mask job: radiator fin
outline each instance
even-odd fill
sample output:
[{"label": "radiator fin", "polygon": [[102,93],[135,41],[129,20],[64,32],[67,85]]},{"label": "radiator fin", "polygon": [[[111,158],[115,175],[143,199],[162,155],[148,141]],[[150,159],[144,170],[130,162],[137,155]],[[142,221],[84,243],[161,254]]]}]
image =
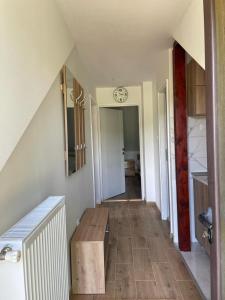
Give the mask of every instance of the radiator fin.
[{"label": "radiator fin", "polygon": [[[0,238],[0,246],[4,241],[11,245],[16,242],[17,246],[21,244],[22,249],[22,262],[19,264],[23,270],[24,278],[24,287],[26,298],[17,296],[13,299],[26,300],[69,300],[68,265],[68,255],[66,229],[66,218],[64,198],[60,197],[50,197],[36,208],[8,231]],[[12,295],[11,291],[8,295]],[[11,298],[7,298],[7,300],[11,300]],[[7,295],[7,290],[4,294]]]}]

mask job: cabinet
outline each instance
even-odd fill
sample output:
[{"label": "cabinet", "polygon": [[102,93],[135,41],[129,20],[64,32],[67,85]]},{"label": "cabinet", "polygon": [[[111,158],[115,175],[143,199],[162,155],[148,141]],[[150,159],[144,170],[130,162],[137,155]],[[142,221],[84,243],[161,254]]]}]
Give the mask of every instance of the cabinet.
[{"label": "cabinet", "polygon": [[194,178],[193,180],[194,186],[194,197],[195,217],[195,232],[196,238],[199,242],[205,249],[208,254],[210,255],[210,244],[207,238],[203,238],[203,233],[206,229],[201,223],[198,218],[199,215],[204,212],[207,211],[208,207],[210,206],[208,196],[208,186],[206,183],[202,182],[198,179]]},{"label": "cabinet", "polygon": [[72,281],[72,294],[105,294],[105,276],[108,254],[108,248],[109,230],[108,219],[109,213],[108,208],[91,208],[86,210],[81,220],[80,224],[77,228],[71,240],[71,259]]},{"label": "cabinet", "polygon": [[187,65],[187,97],[188,115],[191,116],[197,116],[201,117],[206,115],[206,105],[205,98],[206,100],[205,93],[206,89],[205,88],[205,72],[198,63],[193,60],[191,60]]}]

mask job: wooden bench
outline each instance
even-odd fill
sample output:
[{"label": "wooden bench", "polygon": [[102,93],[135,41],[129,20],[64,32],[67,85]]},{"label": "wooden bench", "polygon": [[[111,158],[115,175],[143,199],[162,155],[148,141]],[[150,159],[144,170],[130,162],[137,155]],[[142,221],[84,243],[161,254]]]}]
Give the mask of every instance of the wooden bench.
[{"label": "wooden bench", "polygon": [[72,280],[72,294],[105,294],[105,277],[108,254],[108,244],[109,232],[108,219],[109,213],[108,208],[88,208],[85,212],[78,227],[77,228],[71,240],[71,258]]}]

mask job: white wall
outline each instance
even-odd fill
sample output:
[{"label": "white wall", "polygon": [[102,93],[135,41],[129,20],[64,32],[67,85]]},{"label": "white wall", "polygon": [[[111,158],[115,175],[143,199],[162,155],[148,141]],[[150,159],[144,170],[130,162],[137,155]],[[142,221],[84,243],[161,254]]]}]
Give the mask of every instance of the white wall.
[{"label": "white wall", "polygon": [[99,107],[104,106],[120,107],[121,106],[141,106],[142,104],[142,97],[141,86],[130,86],[125,88],[128,90],[128,100],[124,103],[116,103],[113,97],[113,92],[115,88],[115,87],[96,88],[96,100]]},{"label": "white wall", "polygon": [[155,171],[155,186],[156,202],[159,209],[160,207],[161,196],[160,193],[161,193],[160,188],[160,174],[159,151],[159,128],[158,123],[159,125],[158,116],[158,111],[157,86],[156,79],[154,82],[154,92],[153,111],[153,118],[154,124],[153,122],[154,136],[154,151]]},{"label": "white wall", "polygon": [[62,66],[72,49],[73,45],[73,41],[70,35],[62,17],[54,0],[26,0],[14,1],[2,0],[0,4],[0,40],[1,48],[0,63],[1,67],[0,74],[0,88],[1,92],[0,111],[0,172],[8,159],[39,106],[43,100]]},{"label": "white wall", "polygon": [[165,87],[166,78],[167,80],[169,77],[169,49],[167,49],[165,50],[160,52],[159,57],[159,65],[157,69],[156,78],[156,84],[157,92],[162,91]]},{"label": "white wall", "polygon": [[173,35],[174,39],[179,42],[182,47],[205,69],[205,52],[204,29],[204,15],[203,0],[192,0],[184,15],[179,22],[174,30]]},{"label": "white wall", "polygon": [[144,148],[145,170],[145,174],[146,194],[148,198],[148,201],[152,201],[156,202],[158,201],[156,183],[156,178],[157,174],[156,167],[156,156],[155,147],[156,143],[155,136],[155,115],[154,117],[155,111],[155,106],[154,89],[153,82],[149,82],[145,81],[147,82],[143,82],[143,113],[144,135]]},{"label": "white wall", "polygon": [[[67,221],[67,225],[68,241],[76,225],[76,221],[81,215],[86,207],[93,207],[94,205],[91,143],[90,102],[86,105],[85,116],[87,152],[87,164],[80,170],[69,177],[65,175],[64,152],[63,106],[62,95],[60,89],[60,79],[58,75],[45,99],[44,100],[4,168],[0,174],[0,220],[0,234],[2,233],[43,200],[50,195],[66,195]],[[76,53],[74,50],[67,64],[76,78],[84,78],[85,71],[82,67],[80,61],[77,61]],[[88,80],[81,80],[86,93],[89,88],[87,84]],[[74,61],[74,68],[69,63],[70,59]],[[82,70],[78,75],[77,69]]]}]

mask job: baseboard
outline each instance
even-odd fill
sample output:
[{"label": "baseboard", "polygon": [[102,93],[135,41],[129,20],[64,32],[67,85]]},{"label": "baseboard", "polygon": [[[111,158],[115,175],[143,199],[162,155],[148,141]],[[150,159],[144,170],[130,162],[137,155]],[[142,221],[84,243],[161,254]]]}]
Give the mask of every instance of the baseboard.
[{"label": "baseboard", "polygon": [[152,201],[148,201],[144,200],[146,205],[147,206],[156,207],[158,210],[157,204],[156,206],[156,202]]},{"label": "baseboard", "polygon": [[110,200],[106,200],[102,201],[102,203],[106,203],[121,202],[142,202],[145,200],[139,199],[108,199]]}]

